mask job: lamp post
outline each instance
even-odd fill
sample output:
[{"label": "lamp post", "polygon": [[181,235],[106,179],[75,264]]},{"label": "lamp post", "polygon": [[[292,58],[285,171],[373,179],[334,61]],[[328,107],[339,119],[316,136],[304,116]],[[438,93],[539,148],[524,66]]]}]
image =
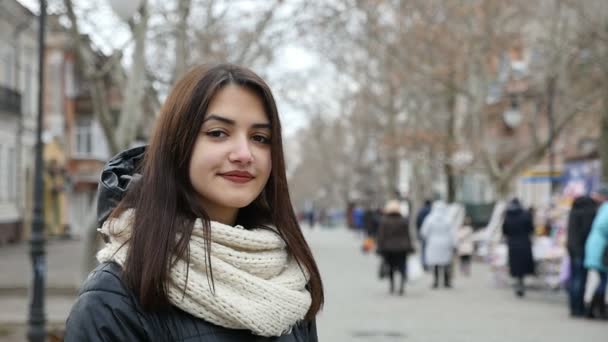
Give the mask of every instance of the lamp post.
[{"label": "lamp post", "polygon": [[46,0],[40,0],[39,29],[39,34],[38,99],[37,133],[36,137],[35,158],[35,170],[34,199],[32,229],[32,233],[30,242],[33,274],[29,317],[28,324],[28,338],[30,342],[44,342],[46,337],[44,303],[45,278],[46,272],[45,247],[44,227],[42,194],[43,188],[43,155],[42,140],[43,118],[44,102],[43,104],[44,86],[45,26],[46,26]]}]

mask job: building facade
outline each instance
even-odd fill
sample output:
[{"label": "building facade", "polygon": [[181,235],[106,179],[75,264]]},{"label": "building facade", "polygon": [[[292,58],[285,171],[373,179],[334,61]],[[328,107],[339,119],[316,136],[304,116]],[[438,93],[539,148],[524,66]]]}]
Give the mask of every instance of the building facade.
[{"label": "building facade", "polygon": [[[66,177],[60,180],[64,192],[58,199],[61,203],[59,208],[63,233],[75,236],[81,235],[96,211],[95,197],[100,170],[110,154],[106,138],[99,122],[95,117],[86,81],[78,68],[73,43],[69,32],[60,22],[58,16],[49,16],[46,53],[45,106],[45,164],[57,161]],[[108,99],[111,106],[118,107],[121,103],[115,99]]]},{"label": "building facade", "polygon": [[24,237],[24,228],[27,224],[28,214],[28,200],[27,193],[32,191],[29,179],[33,174],[35,136],[38,88],[37,83],[38,58],[37,19],[30,11],[14,0],[7,0],[0,3],[0,244],[17,241]]}]

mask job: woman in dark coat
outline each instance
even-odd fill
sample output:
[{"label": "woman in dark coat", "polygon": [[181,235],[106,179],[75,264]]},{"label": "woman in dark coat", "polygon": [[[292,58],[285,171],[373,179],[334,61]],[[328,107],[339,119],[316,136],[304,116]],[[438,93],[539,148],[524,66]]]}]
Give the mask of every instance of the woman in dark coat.
[{"label": "woman in dark coat", "polygon": [[315,318],[323,303],[323,290],[319,271],[299,226],[288,193],[279,117],[272,93],[265,81],[248,69],[229,64],[197,66],[184,75],[175,85],[162,108],[148,146],[140,147],[121,153],[108,163],[102,172],[98,204],[100,231],[107,243],[96,256],[101,263],[86,280],[67,320],[64,340],[68,342],[119,341],[180,341],[229,342],[238,341],[317,342]]},{"label": "woman in dark coat", "polygon": [[400,296],[404,294],[404,288],[407,275],[407,255],[413,251],[409,230],[408,219],[400,215],[400,203],[395,200],[391,200],[386,204],[383,215],[380,221],[378,236],[378,249],[384,260],[384,262],[389,268],[390,293],[394,293],[394,273],[398,272],[401,276],[399,291]]},{"label": "woman in dark coat", "polygon": [[534,264],[532,250],[531,236],[534,230],[533,220],[529,212],[523,209],[518,199],[513,199],[508,205],[502,229],[503,233],[507,240],[510,275],[517,279],[516,295],[520,297],[524,296],[524,276],[534,274]]}]

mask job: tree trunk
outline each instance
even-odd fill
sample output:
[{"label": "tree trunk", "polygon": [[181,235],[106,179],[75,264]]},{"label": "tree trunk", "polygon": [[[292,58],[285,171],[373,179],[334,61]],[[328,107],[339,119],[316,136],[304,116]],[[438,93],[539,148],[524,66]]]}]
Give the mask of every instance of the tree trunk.
[{"label": "tree trunk", "polygon": [[188,67],[187,49],[188,45],[188,36],[187,32],[188,26],[188,19],[190,12],[191,4],[191,0],[178,0],[178,14],[179,20],[176,26],[176,34],[175,69],[173,77],[174,82],[182,76],[186,71]]},{"label": "tree trunk", "polygon": [[444,166],[444,170],[446,178],[447,202],[451,203],[455,201],[456,193],[456,184],[454,170],[453,166],[451,162],[453,149],[456,141],[455,137],[456,109],[456,95],[454,89],[451,85],[453,85],[455,81],[455,76],[453,70],[450,75],[450,85],[447,90],[448,94],[446,103],[448,116],[446,132],[446,137],[444,147],[444,153],[445,157]]},{"label": "tree trunk", "polygon": [[444,171],[446,176],[446,188],[447,192],[446,193],[447,197],[446,199],[448,203],[452,203],[455,201],[456,197],[456,181],[454,173],[453,166],[449,163],[445,163],[444,167]]},{"label": "tree trunk", "polygon": [[116,132],[116,140],[121,150],[128,147],[134,141],[137,134],[136,130],[141,121],[142,115],[142,102],[144,97],[145,83],[145,68],[146,64],[145,55],[145,46],[149,14],[147,8],[147,4],[145,0],[139,12],[140,16],[138,23],[134,25],[132,30],[135,40],[135,50],[134,48],[132,63],[124,95],[119,121]]},{"label": "tree trunk", "polygon": [[507,201],[512,197],[512,177],[508,178],[503,178],[499,180],[494,181],[495,186],[495,190],[498,200],[502,200]]}]

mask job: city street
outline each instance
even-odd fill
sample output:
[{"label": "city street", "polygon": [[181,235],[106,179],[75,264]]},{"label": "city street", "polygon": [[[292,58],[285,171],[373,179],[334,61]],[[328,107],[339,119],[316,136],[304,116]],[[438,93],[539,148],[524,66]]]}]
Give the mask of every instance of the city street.
[{"label": "city street", "polygon": [[365,255],[360,250],[360,240],[353,234],[342,229],[328,230],[317,229],[306,233],[313,249],[323,276],[326,302],[325,307],[318,319],[319,341],[345,342],[358,341],[474,342],[478,341],[499,342],[505,341],[532,342],[549,341],[553,342],[566,341],[604,342],[608,340],[608,322],[593,322],[582,320],[573,320],[568,317],[565,296],[561,293],[554,293],[543,291],[529,291],[524,299],[517,299],[510,290],[493,286],[489,269],[479,264],[473,264],[473,278],[456,277],[453,290],[430,290],[431,278],[426,276],[407,287],[405,297],[388,295],[388,281],[381,281],[377,278],[378,258],[375,254]]},{"label": "city street", "polygon": [[[567,314],[565,296],[561,293],[542,291],[529,291],[524,299],[517,299],[509,289],[494,287],[488,267],[474,263],[473,278],[456,277],[453,290],[430,290],[431,278],[425,276],[408,285],[405,297],[389,296],[388,282],[377,279],[378,257],[374,254],[363,254],[360,249],[360,238],[342,228],[310,230],[304,226],[305,234],[312,247],[323,276],[326,300],[325,308],[318,318],[319,340],[335,342],[397,341],[444,342],[508,341],[529,342],[549,341],[554,342],[564,341],[606,342],[608,334],[608,322],[594,322],[570,319]],[[24,341],[24,323],[27,316],[27,283],[30,271],[27,243],[16,246],[6,246],[0,249],[0,275],[0,342]],[[47,300],[47,318],[52,326],[60,325],[68,311],[72,300],[72,279],[76,278],[78,243],[74,241],[52,241],[48,249],[49,273],[47,278],[51,293]]]}]

